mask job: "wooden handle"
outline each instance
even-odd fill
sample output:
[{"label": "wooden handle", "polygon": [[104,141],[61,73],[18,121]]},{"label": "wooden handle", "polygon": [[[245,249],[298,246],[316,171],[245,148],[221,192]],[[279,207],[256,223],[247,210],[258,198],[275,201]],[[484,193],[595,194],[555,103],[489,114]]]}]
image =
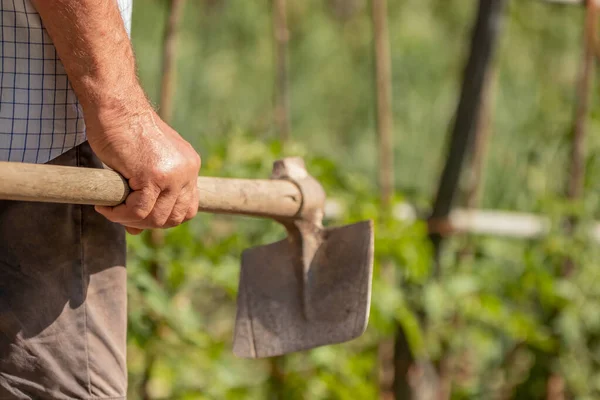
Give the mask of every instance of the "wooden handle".
[{"label": "wooden handle", "polygon": [[[0,200],[11,200],[114,206],[123,202],[129,193],[128,184],[122,176],[112,170],[5,162],[0,162]],[[212,213],[233,214],[277,218],[289,218],[298,215],[302,201],[302,195],[296,185],[288,181],[280,180],[260,180],[198,177],[198,187],[200,192],[199,211]]]}]

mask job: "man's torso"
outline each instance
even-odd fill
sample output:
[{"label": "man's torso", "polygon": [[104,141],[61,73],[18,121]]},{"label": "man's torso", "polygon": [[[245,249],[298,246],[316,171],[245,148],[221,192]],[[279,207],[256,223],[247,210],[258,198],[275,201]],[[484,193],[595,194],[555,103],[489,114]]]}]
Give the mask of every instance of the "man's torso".
[{"label": "man's torso", "polygon": [[[0,0],[0,161],[44,163],[55,158],[85,141],[85,125],[80,104],[68,81],[67,75],[48,34],[44,28],[40,17],[29,0]],[[130,32],[132,0],[112,0],[118,2],[127,31]]]}]

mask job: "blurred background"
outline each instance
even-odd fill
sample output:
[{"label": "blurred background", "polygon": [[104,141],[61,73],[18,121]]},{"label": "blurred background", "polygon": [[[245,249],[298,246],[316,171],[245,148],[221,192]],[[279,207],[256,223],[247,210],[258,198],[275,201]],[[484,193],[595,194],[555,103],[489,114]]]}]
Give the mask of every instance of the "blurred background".
[{"label": "blurred background", "polygon": [[202,175],[267,179],[273,160],[286,155],[300,155],[332,199],[326,223],[332,225],[372,218],[376,226],[375,263],[370,323],[366,334],[352,342],[267,360],[237,360],[231,350],[241,250],[282,239],[286,232],[274,222],[203,214],[179,228],[129,238],[129,399],[437,399],[600,399],[600,258],[595,218],[600,218],[600,118],[595,63],[600,47],[596,37],[597,13],[594,1],[509,0],[138,0],[134,2],[132,37],[142,84],[164,118],[197,148],[203,159]]}]

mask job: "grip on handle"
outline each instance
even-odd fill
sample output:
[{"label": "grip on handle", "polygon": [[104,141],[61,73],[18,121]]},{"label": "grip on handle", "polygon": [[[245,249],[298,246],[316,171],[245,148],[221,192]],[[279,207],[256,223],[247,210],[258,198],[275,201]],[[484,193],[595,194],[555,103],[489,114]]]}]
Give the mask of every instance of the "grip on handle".
[{"label": "grip on handle", "polygon": [[[12,200],[80,204],[114,206],[124,202],[129,192],[129,188],[125,179],[117,172],[106,169],[101,169],[5,162],[0,162],[0,199]],[[198,187],[200,192],[199,211],[204,212],[227,214],[235,214],[276,218],[291,218],[297,216],[302,204],[302,196],[297,186],[291,182],[283,180],[259,180],[198,177]]]}]

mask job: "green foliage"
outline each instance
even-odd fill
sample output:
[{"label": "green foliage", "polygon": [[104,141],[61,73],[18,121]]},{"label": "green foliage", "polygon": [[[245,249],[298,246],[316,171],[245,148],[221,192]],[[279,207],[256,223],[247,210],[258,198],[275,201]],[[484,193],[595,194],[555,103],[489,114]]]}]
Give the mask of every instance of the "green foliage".
[{"label": "green foliage", "polygon": [[[272,121],[273,64],[270,3],[239,0],[187,1],[178,49],[174,126],[203,154],[203,176],[268,177],[273,160],[288,154],[304,156],[310,170],[346,211],[333,225],[373,218],[376,227],[375,268],[370,325],[365,335],[353,342],[284,357],[284,386],[276,390],[284,399],[374,399],[379,396],[378,345],[402,326],[414,355],[448,363],[454,399],[542,399],[550,374],[557,373],[565,377],[569,394],[576,399],[600,398],[600,291],[597,287],[597,248],[587,237],[591,219],[599,216],[596,156],[600,151],[600,140],[592,135],[587,142],[586,197],[574,205],[562,200],[574,97],[574,84],[579,64],[582,11],[575,7],[558,9],[536,1],[511,1],[497,62],[498,82],[482,207],[543,213],[552,217],[551,234],[529,242],[487,237],[450,238],[443,255],[441,276],[433,278],[431,252],[425,223],[397,220],[380,207],[375,181],[377,163],[374,125],[371,32],[368,2],[361,0],[288,2],[293,142],[284,148],[276,139]],[[129,358],[131,399],[139,399],[143,383],[152,399],[274,399],[273,362],[235,359],[231,350],[240,254],[245,248],[278,240],[286,233],[274,222],[234,217],[202,215],[183,226],[165,232],[164,245],[154,246],[149,235],[129,238]],[[396,185],[402,195],[394,199],[394,207],[408,201],[426,210],[435,187],[443,157],[443,146],[457,98],[475,3],[458,0],[389,0],[389,19],[393,62],[396,175]],[[138,1],[134,10],[133,35],[140,76],[151,98],[158,99],[162,32],[168,4],[165,0]],[[564,235],[563,222],[566,215],[576,215],[582,222],[572,237]],[[568,278],[561,274],[566,257],[572,259],[577,268]],[[591,112],[590,129],[598,128],[597,94]]]}]

